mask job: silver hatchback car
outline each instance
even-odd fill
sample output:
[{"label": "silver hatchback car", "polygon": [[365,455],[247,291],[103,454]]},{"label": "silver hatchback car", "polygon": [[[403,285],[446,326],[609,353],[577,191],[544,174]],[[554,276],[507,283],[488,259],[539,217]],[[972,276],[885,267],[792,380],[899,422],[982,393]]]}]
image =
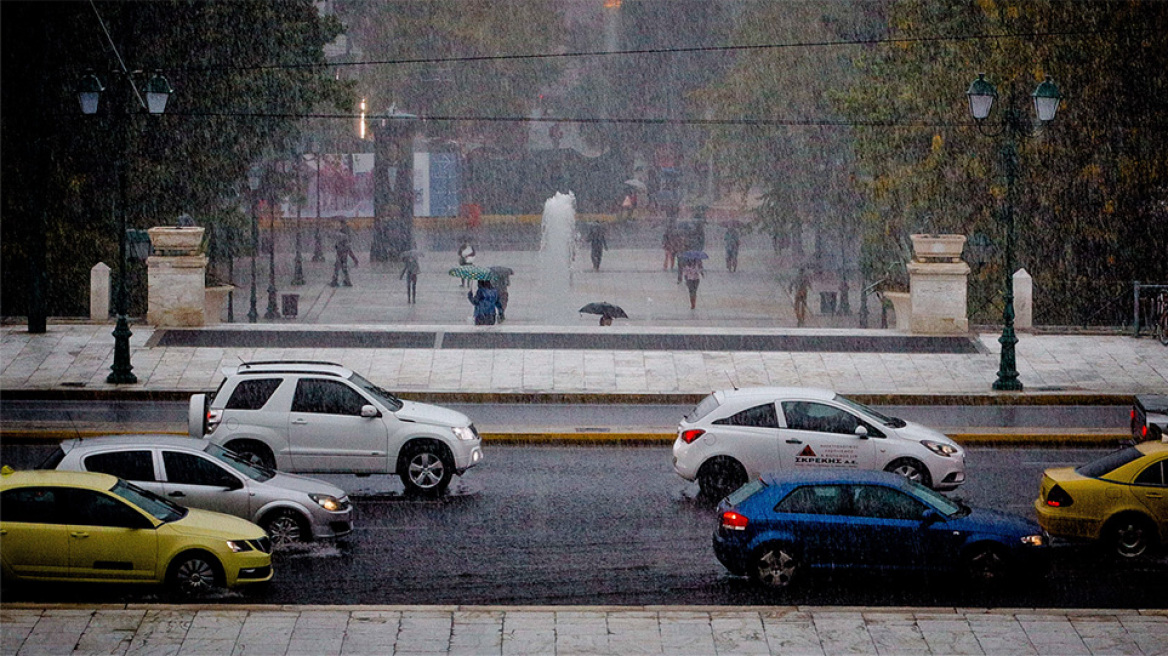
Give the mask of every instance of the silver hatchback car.
[{"label": "silver hatchback car", "polygon": [[325,481],[301,476],[280,473],[254,464],[232,452],[204,440],[164,435],[124,435],[67,440],[40,465],[40,469],[99,472],[117,476],[186,507],[222,512],[249,520],[263,527],[276,544],[343,537],[352,531],[352,507],[345,491]]}]

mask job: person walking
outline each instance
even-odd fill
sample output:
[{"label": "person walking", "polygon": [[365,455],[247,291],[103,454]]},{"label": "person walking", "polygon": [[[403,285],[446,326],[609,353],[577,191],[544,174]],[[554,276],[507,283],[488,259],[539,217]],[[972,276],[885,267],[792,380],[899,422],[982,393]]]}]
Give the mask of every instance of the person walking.
[{"label": "person walking", "polygon": [[474,307],[474,325],[494,325],[496,321],[496,315],[499,305],[498,294],[489,280],[479,280],[477,292],[467,292],[468,299]]},{"label": "person walking", "polygon": [[420,267],[416,257],[406,255],[403,259],[403,268],[399,276],[399,280],[405,277],[407,284],[407,302],[411,304],[416,303],[417,283],[418,275],[420,271]]},{"label": "person walking", "polygon": [[681,252],[684,247],[683,240],[683,236],[680,230],[675,224],[671,224],[666,229],[663,236],[662,244],[665,254],[665,260],[663,266],[663,270],[672,270],[676,265],[675,261],[677,254]]},{"label": "person walking", "polygon": [[591,248],[591,260],[594,271],[599,271],[603,253],[607,248],[606,236],[604,227],[599,225],[594,225],[590,231],[589,236],[589,240]]},{"label": "person walking", "polygon": [[505,272],[508,270],[500,268],[492,268],[494,275],[494,281],[492,285],[498,295],[498,323],[502,324],[505,320],[505,314],[509,300],[509,288],[510,274]]},{"label": "person walking", "polygon": [[353,233],[345,221],[341,221],[334,246],[335,250],[334,276],[330,283],[330,287],[337,287],[339,278],[343,278],[342,284],[347,287],[352,286],[347,260],[352,259],[354,268],[359,265],[358,259],[352,249],[351,240]]},{"label": "person walking", "polygon": [[796,317],[798,327],[804,326],[807,312],[807,300],[810,284],[806,273],[806,269],[801,267],[795,279],[791,284],[789,289],[793,292],[793,296],[794,310]]},{"label": "person walking", "polygon": [[685,282],[688,289],[691,310],[696,308],[696,303],[697,291],[702,277],[704,277],[704,269],[701,258],[691,257],[684,259],[681,265],[681,275]]},{"label": "person walking", "polygon": [[[469,265],[474,263],[476,253],[474,248],[467,239],[464,239],[457,249],[458,261],[459,266]],[[469,279],[461,278],[461,286],[465,287],[470,285]]]},{"label": "person walking", "polygon": [[724,241],[727,271],[734,272],[737,270],[738,262],[738,254],[740,242],[740,235],[737,226],[731,225],[727,227],[724,237]]}]

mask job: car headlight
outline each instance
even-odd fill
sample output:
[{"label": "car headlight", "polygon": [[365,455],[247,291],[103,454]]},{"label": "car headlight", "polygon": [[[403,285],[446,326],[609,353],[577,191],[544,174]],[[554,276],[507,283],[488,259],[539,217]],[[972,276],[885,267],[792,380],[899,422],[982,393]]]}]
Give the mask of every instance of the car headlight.
[{"label": "car headlight", "polygon": [[309,494],[310,498],[320,506],[328,511],[335,512],[341,510],[343,506],[342,502],[334,496],[322,494]]},{"label": "car headlight", "polygon": [[949,457],[957,454],[961,451],[956,446],[946,443],[939,442],[931,440],[921,440],[921,444],[933,452],[944,457]]},{"label": "car headlight", "polygon": [[245,540],[230,540],[225,542],[230,550],[235,553],[245,552],[253,550],[253,547]]},{"label": "car headlight", "polygon": [[1042,535],[1029,535],[1021,538],[1021,542],[1025,545],[1033,547],[1040,547],[1046,545],[1046,538]]},{"label": "car headlight", "polygon": [[479,439],[477,432],[472,426],[458,427],[453,427],[452,430],[455,436],[460,439],[469,441]]}]

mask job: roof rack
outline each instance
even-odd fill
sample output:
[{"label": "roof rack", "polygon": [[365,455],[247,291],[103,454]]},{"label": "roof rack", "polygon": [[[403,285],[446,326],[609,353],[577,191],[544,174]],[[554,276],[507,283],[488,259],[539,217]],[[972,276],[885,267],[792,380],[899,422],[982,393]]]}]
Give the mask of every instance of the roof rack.
[{"label": "roof rack", "polygon": [[332,366],[344,368],[341,364],[333,362],[323,361],[299,360],[277,360],[273,361],[262,361],[246,362],[241,364],[239,368],[251,367],[261,365],[305,365]]}]

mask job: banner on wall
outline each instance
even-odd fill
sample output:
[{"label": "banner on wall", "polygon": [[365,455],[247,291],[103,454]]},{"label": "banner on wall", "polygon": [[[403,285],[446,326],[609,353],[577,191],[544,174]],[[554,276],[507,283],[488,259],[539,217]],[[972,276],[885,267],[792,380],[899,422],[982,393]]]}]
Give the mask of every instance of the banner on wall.
[{"label": "banner on wall", "polygon": [[[305,202],[299,209],[301,218],[326,217],[373,217],[373,181],[374,153],[351,154],[307,154],[302,158],[301,179],[305,187]],[[457,217],[459,201],[459,159],[457,153],[439,153],[419,152],[414,154],[414,214],[420,217]],[[284,216],[289,218],[297,216],[297,207],[292,202],[285,202],[282,207]]]}]

